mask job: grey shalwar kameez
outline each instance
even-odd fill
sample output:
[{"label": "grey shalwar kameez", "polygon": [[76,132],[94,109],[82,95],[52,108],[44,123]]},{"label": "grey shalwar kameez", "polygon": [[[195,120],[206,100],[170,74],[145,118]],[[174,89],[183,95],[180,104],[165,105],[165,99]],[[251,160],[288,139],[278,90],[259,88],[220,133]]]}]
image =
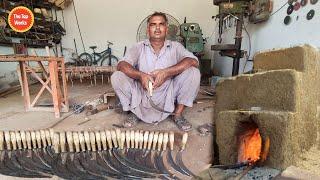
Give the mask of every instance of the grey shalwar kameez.
[{"label": "grey shalwar kameez", "polygon": [[[185,49],[180,43],[168,40],[166,40],[159,54],[156,54],[151,45],[149,39],[138,43],[128,50],[125,56],[121,61],[125,61],[132,65],[135,68],[145,73],[150,73],[155,70],[162,69],[175,65],[185,58],[188,57],[198,60],[193,54]],[[114,89],[121,102],[124,111],[131,111],[141,120],[148,123],[154,123],[162,121],[169,116],[169,114],[160,112],[156,109],[152,108],[148,100],[148,93],[142,86],[139,80],[135,80],[127,76],[120,71],[115,71],[111,77],[111,82]],[[182,73],[167,80],[158,88],[154,89],[152,99],[157,106],[169,112],[173,112],[175,107],[175,103],[182,104],[186,106],[192,107],[193,101],[196,97],[200,86],[200,72],[196,67],[191,67],[182,72]]]}]

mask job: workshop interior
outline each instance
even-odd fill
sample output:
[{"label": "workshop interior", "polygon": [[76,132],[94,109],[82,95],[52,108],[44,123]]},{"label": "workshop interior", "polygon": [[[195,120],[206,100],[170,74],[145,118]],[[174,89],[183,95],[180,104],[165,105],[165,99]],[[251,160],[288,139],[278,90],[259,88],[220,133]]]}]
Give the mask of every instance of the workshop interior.
[{"label": "workshop interior", "polygon": [[[190,0],[163,1],[149,0],[129,1],[91,0],[0,0],[0,179],[23,179],[27,178],[56,179],[196,179],[221,180],[320,179],[320,71],[320,2],[316,0],[215,0],[208,1]],[[156,12],[164,12],[168,20],[167,40],[176,41],[198,58],[201,76],[200,87],[192,107],[187,107],[183,114],[192,125],[192,131],[182,132],[170,118],[155,124],[140,122],[134,127],[125,127],[121,124],[127,116],[111,84],[111,75],[118,70],[117,66],[133,45],[149,38],[147,32],[149,15]],[[152,108],[161,111],[153,103]]]}]

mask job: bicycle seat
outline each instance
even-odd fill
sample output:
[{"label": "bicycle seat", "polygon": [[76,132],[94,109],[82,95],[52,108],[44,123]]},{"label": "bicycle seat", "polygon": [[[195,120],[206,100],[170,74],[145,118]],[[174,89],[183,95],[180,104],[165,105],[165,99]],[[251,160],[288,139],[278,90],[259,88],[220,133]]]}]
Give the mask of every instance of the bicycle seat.
[{"label": "bicycle seat", "polygon": [[109,45],[113,45],[113,43],[108,41],[107,40],[108,44]]},{"label": "bicycle seat", "polygon": [[97,48],[97,46],[91,46],[88,48],[91,48],[93,50]]}]

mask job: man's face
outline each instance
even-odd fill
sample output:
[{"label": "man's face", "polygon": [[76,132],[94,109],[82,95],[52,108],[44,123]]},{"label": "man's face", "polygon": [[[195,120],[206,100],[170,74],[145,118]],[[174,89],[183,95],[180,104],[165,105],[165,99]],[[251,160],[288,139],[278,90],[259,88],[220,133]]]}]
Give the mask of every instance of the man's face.
[{"label": "man's face", "polygon": [[148,24],[147,31],[147,32],[149,36],[150,40],[165,40],[165,36],[166,38],[168,28],[164,18],[161,16],[155,16],[151,18]]}]

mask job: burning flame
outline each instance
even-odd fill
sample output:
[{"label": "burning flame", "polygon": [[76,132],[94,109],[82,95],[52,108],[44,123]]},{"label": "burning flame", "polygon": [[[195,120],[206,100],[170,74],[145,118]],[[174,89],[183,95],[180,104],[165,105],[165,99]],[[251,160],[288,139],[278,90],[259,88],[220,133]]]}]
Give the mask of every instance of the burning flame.
[{"label": "burning flame", "polygon": [[238,162],[245,162],[247,161],[252,163],[255,162],[260,159],[261,150],[262,146],[262,139],[260,135],[258,127],[253,129],[249,129],[239,136],[239,141],[238,158]]}]

